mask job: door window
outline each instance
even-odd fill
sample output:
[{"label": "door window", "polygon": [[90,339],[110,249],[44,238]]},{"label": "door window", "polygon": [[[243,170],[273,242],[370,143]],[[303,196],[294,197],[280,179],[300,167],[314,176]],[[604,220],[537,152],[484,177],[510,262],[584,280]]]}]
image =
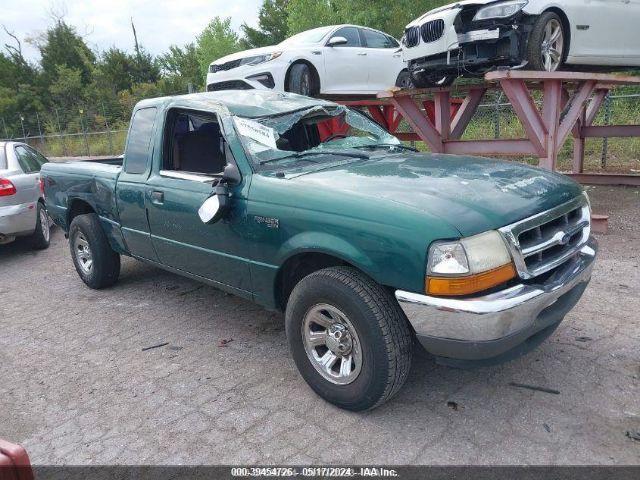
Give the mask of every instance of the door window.
[{"label": "door window", "polygon": [[392,38],[380,32],[375,31],[367,29],[362,29],[363,34],[365,43],[367,48],[398,48],[399,46],[397,42]]},{"label": "door window", "polygon": [[124,165],[124,169],[126,173],[137,174],[143,173],[147,170],[147,166],[150,156],[150,148],[155,118],[157,109],[154,107],[137,110],[132,120],[127,143]]},{"label": "door window", "polygon": [[334,33],[331,37],[343,37],[347,40],[347,44],[335,45],[334,48],[345,47],[359,47],[361,46],[359,33],[357,28],[353,27],[343,27]]},{"label": "door window", "polygon": [[221,175],[227,163],[225,143],[217,117],[211,114],[177,111],[170,113],[165,136],[165,151],[162,169],[209,175]]}]

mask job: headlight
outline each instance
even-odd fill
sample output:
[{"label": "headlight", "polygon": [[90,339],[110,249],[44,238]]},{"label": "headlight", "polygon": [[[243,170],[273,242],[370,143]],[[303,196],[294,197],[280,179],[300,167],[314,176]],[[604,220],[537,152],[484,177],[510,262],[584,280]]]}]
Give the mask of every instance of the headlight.
[{"label": "headlight", "polygon": [[494,230],[471,237],[465,238],[455,242],[436,242],[430,247],[425,289],[428,295],[466,295],[489,289],[505,282],[515,277],[516,273],[511,257],[506,245],[499,232]]},{"label": "headlight", "polygon": [[269,54],[255,56],[243,58],[240,62],[240,65],[255,65],[267,62],[281,56],[283,52],[279,51],[277,52],[273,52]]},{"label": "headlight", "polygon": [[484,20],[494,18],[506,18],[512,16],[524,8],[527,4],[529,0],[511,0],[488,6],[480,9],[473,18],[474,21]]}]

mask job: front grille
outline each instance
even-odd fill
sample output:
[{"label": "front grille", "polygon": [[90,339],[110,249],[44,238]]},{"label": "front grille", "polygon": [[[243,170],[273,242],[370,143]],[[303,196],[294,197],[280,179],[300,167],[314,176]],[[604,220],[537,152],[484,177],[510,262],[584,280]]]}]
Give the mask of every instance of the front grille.
[{"label": "front grille", "polygon": [[253,89],[253,87],[247,83],[243,81],[239,80],[233,80],[229,81],[226,81],[209,84],[207,87],[207,91],[233,90],[246,90]]},{"label": "front grille", "polygon": [[418,27],[411,27],[405,30],[405,45],[410,48],[417,46],[419,42],[420,33]]},{"label": "front grille", "polygon": [[225,71],[233,69],[239,67],[241,63],[241,59],[239,59],[220,64],[216,64],[210,65],[210,73],[215,73],[219,71]]},{"label": "front grille", "polygon": [[563,264],[575,255],[588,241],[590,234],[590,211],[586,197],[582,195],[572,201],[548,211],[509,226],[499,229],[509,244],[516,267],[521,278],[528,279],[536,277],[552,270]]},{"label": "front grille", "polygon": [[434,42],[438,40],[443,36],[445,27],[445,23],[443,19],[437,19],[426,23],[421,26],[421,35],[422,39],[425,43],[429,43]]}]

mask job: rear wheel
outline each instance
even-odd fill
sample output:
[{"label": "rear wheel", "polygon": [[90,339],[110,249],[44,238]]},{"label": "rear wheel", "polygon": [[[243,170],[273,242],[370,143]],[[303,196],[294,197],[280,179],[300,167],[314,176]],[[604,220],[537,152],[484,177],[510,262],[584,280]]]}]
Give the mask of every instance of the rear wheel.
[{"label": "rear wheel", "polygon": [[117,281],[120,271],[120,255],[113,251],[95,213],[79,215],[72,220],[69,232],[69,242],[72,258],[77,272],[86,285],[94,289],[101,289],[112,285]]},{"label": "rear wheel", "polygon": [[531,69],[541,71],[547,71],[552,72],[558,70],[564,62],[567,44],[565,33],[561,18],[555,12],[546,12],[540,16],[534,25],[529,38],[527,49],[528,64]]},{"label": "rear wheel", "polygon": [[294,93],[306,96],[317,96],[319,93],[319,86],[315,85],[314,77],[309,66],[303,63],[293,64],[289,73],[289,78],[287,88],[288,91]]},{"label": "rear wheel", "polygon": [[412,337],[406,320],[398,305],[387,290],[353,268],[343,267],[332,267],[315,272],[304,278],[296,285],[288,301],[285,320],[287,336],[292,355],[301,374],[310,387],[322,398],[342,408],[355,411],[370,409],[382,404],[397,393],[406,380],[410,367],[412,351]]},{"label": "rear wheel", "polygon": [[29,238],[32,248],[39,250],[48,248],[50,244],[50,227],[48,214],[43,204],[39,202],[37,204],[37,215],[36,226],[34,234]]}]

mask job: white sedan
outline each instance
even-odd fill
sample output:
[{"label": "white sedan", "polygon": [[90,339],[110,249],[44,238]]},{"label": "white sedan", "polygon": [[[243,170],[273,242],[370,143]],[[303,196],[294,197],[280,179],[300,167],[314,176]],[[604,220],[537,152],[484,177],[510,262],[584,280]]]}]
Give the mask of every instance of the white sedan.
[{"label": "white sedan", "polygon": [[593,68],[640,67],[640,36],[636,33],[640,20],[640,0],[464,0],[432,10],[407,25],[403,39],[403,55],[416,86],[425,87],[449,84],[459,76],[478,76],[495,67],[523,68],[546,71],[554,71],[566,65]]},{"label": "white sedan", "polygon": [[300,33],[289,38],[278,45],[243,51],[219,59],[211,63],[207,77],[207,91],[235,89],[268,89],[291,92],[309,96],[324,94],[371,94],[397,86],[410,87],[410,79],[402,56],[399,42],[391,36],[380,31],[353,25],[338,25],[322,27]]}]

